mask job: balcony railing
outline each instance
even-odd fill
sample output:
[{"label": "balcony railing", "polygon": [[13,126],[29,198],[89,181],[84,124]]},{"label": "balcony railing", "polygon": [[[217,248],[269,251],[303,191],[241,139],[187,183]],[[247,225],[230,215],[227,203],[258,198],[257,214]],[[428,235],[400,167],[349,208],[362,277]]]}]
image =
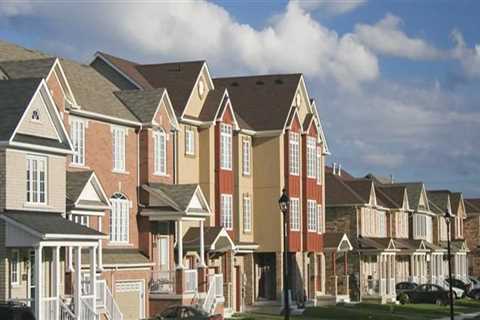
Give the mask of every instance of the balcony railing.
[{"label": "balcony railing", "polygon": [[149,282],[149,288],[150,292],[155,293],[168,293],[172,294],[176,292],[176,271],[154,271]]}]

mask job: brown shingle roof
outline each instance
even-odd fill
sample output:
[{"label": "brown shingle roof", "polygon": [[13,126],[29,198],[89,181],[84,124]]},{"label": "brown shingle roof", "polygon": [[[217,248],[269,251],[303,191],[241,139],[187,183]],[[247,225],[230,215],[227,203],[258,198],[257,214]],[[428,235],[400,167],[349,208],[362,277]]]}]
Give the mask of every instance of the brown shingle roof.
[{"label": "brown shingle roof", "polygon": [[464,199],[467,215],[478,214],[480,214],[480,198],[472,198],[468,199]]},{"label": "brown shingle roof", "polygon": [[41,59],[51,57],[46,54],[39,51],[29,49],[4,41],[0,40],[0,61],[24,60]]},{"label": "brown shingle roof", "polygon": [[102,52],[97,53],[106,59],[118,69],[122,72],[132,80],[138,85],[145,89],[149,89],[153,88],[143,76],[136,68],[140,64],[124,59]]},{"label": "brown shingle roof", "polygon": [[387,195],[394,202],[392,203],[396,206],[393,208],[401,208],[403,207],[404,195],[406,191],[406,188],[402,186],[392,185],[381,185],[383,186],[378,186],[378,188],[382,193]]},{"label": "brown shingle roof", "polygon": [[52,57],[53,58],[48,58],[28,60],[1,61],[0,62],[0,67],[3,71],[10,79],[31,78],[41,78],[45,79],[48,75],[51,70],[56,59]]},{"label": "brown shingle roof", "polygon": [[215,89],[209,91],[201,111],[198,117],[200,121],[214,121],[214,118],[217,112],[220,108],[221,104],[226,103],[223,99],[225,92],[226,94],[226,89],[222,88],[220,89],[215,88]]},{"label": "brown shingle roof", "polygon": [[326,173],[325,178],[325,183],[326,205],[334,206],[335,205],[346,205],[344,204],[356,205],[354,204],[362,205],[366,203],[361,196],[356,193],[346,182],[337,176],[330,173]]},{"label": "brown shingle roof", "polygon": [[162,97],[166,90],[163,88],[157,88],[159,89],[135,90],[126,90],[114,92],[114,93],[124,104],[141,122],[146,123],[152,121],[158,106]]},{"label": "brown shingle roof", "polygon": [[214,83],[217,88],[223,87],[228,89],[229,95],[235,110],[248,125],[255,130],[282,130],[289,113],[295,93],[301,78],[302,74],[280,74],[278,75],[267,75],[221,78],[214,79]]}]

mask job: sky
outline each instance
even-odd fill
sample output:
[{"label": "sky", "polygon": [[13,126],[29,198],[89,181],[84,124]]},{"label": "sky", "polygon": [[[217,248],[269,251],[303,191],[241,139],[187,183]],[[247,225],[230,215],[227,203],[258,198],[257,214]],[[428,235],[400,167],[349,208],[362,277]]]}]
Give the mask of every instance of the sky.
[{"label": "sky", "polygon": [[31,1],[11,2],[7,0],[0,2],[0,39],[88,63],[96,51],[104,51],[143,63],[206,59],[212,76],[299,72],[305,75],[310,96],[315,99],[331,153],[326,162],[337,162],[357,177],[369,173],[393,177],[399,181],[424,181],[429,189],[446,189],[463,192],[466,197],[480,197],[480,28],[478,20],[480,1],[455,0],[411,0],[279,1],[174,1],[101,2]]}]

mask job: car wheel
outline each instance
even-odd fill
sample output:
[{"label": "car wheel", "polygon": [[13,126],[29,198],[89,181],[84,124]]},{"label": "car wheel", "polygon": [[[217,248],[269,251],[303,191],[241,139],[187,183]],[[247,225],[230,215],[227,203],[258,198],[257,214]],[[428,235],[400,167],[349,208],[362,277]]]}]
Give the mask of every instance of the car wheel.
[{"label": "car wheel", "polygon": [[438,298],[435,300],[435,304],[438,305],[443,305],[444,304],[442,299]]},{"label": "car wheel", "polygon": [[402,305],[407,304],[410,302],[410,299],[408,295],[403,293],[399,295],[398,300]]}]

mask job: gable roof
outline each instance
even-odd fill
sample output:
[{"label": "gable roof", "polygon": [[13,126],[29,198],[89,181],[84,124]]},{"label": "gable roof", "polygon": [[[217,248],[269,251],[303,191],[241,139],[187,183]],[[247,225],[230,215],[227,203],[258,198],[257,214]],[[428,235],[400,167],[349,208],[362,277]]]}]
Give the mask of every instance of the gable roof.
[{"label": "gable roof", "polygon": [[226,101],[224,100],[228,99],[228,91],[224,88],[216,88],[209,91],[206,98],[201,111],[198,117],[200,121],[214,121],[220,109]]},{"label": "gable roof", "polygon": [[10,139],[22,117],[25,112],[28,105],[41,83],[43,79],[35,78],[23,78],[25,79],[5,80],[0,81],[0,109],[2,113],[2,117],[0,119],[0,141],[5,141]]},{"label": "gable roof", "polygon": [[370,203],[370,199],[372,195],[372,188],[373,184],[372,181],[365,179],[353,179],[351,180],[344,180],[344,181],[350,188],[356,192],[366,204]]},{"label": "gable roof", "polygon": [[66,197],[67,203],[75,203],[78,199],[85,186],[89,180],[93,173],[93,171],[89,170],[83,170],[79,171],[66,171]]},{"label": "gable roof", "polygon": [[285,123],[290,111],[294,97],[302,76],[301,74],[278,74],[276,75],[265,75],[219,78],[213,80],[214,84],[216,88],[227,88],[233,105],[236,111],[245,122],[254,130],[283,130]]},{"label": "gable roof", "polygon": [[337,176],[327,172],[325,176],[325,190],[326,204],[327,206],[344,205],[356,205],[354,204],[363,205],[369,202],[367,198],[367,202],[359,195],[343,180]]},{"label": "gable roof", "polygon": [[[430,190],[428,191],[427,192],[428,198],[430,203],[433,203],[434,207],[432,211],[436,212],[435,213],[444,215],[447,210],[448,209],[452,209],[451,200],[451,195],[450,191],[446,190]],[[453,211],[452,214],[454,214]]]},{"label": "gable roof", "polygon": [[451,205],[453,213],[454,214],[456,215],[460,209],[460,208],[462,204],[462,200],[463,196],[461,192],[451,192],[450,195]]},{"label": "gable roof", "polygon": [[[234,243],[224,228],[219,226],[210,226],[208,227],[204,227],[204,245],[206,251],[220,251],[231,250],[235,248],[235,244]],[[200,244],[200,227],[190,227],[183,237],[183,244],[185,248],[190,249],[195,249],[199,248]],[[224,248],[216,248],[216,242],[221,238],[227,239],[226,244],[229,244]]]},{"label": "gable roof", "polygon": [[480,215],[480,198],[471,198],[467,199],[464,199],[465,206],[466,210],[468,216],[475,215]]},{"label": "gable roof", "polygon": [[412,208],[416,209],[419,207],[421,196],[422,198],[422,193],[424,190],[424,184],[421,182],[407,182],[405,183],[395,183],[392,185],[396,185],[403,186],[407,188],[408,200],[411,207]]},{"label": "gable roof", "polygon": [[10,79],[31,78],[42,78],[46,79],[55,63],[56,59],[57,58],[52,57],[48,58],[27,60],[0,61],[0,68]]},{"label": "gable roof", "polygon": [[158,89],[136,90],[126,90],[113,92],[127,107],[136,117],[138,119],[143,123],[151,122],[156,112],[158,106],[163,96],[167,91],[163,88],[156,88]]},{"label": "gable roof", "polygon": [[0,61],[24,60],[41,59],[50,57],[50,56],[39,51],[25,48],[15,44],[0,40]]},{"label": "gable roof", "polygon": [[117,68],[122,74],[135,82],[135,84],[140,85],[143,89],[162,88],[166,88],[172,101],[173,107],[178,116],[182,115],[195,84],[201,71],[205,64],[205,61],[194,61],[167,63],[149,64],[140,64],[113,56],[102,52],[98,52],[97,56]]},{"label": "gable roof", "polygon": [[[377,186],[381,193],[385,194],[385,195],[394,202],[390,204],[394,206],[390,208],[403,208],[406,190],[406,187],[402,186],[394,185],[380,185],[382,186]],[[377,196],[379,195],[377,192]]]}]

